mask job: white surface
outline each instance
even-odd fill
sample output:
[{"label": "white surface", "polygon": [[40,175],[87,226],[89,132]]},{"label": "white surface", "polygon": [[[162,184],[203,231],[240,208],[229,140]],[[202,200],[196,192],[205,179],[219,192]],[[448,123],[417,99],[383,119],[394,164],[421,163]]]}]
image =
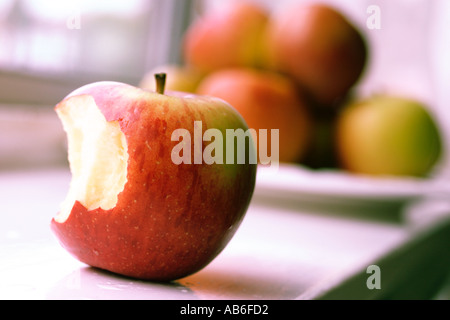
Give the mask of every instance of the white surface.
[{"label": "white surface", "polygon": [[[450,210],[450,206],[444,203],[432,214],[421,209],[418,213],[419,219],[399,222],[371,219],[362,216],[357,212],[345,215],[333,211],[323,212],[301,208],[294,202],[283,201],[279,204],[262,198],[257,194],[238,232],[222,253],[209,265],[198,273],[170,284],[158,284],[121,277],[91,268],[77,261],[61,248],[50,231],[49,224],[68,188],[70,173],[64,169],[0,173],[0,192],[2,199],[0,234],[0,299],[298,299],[311,299],[341,284],[355,275],[362,272],[379,258],[407,243],[419,233],[426,231],[434,225],[438,216],[445,217]],[[361,298],[370,294],[369,289],[362,287]],[[430,223],[423,225],[423,214],[429,217]]]},{"label": "white surface", "polygon": [[345,203],[352,202],[367,206],[382,205],[389,203],[400,204],[428,196],[443,197],[450,198],[450,182],[439,179],[431,179],[407,177],[375,177],[349,174],[341,170],[319,170],[313,171],[298,165],[290,165],[282,164],[279,170],[268,167],[258,169],[258,188],[261,193],[278,197],[303,199],[316,202]]}]

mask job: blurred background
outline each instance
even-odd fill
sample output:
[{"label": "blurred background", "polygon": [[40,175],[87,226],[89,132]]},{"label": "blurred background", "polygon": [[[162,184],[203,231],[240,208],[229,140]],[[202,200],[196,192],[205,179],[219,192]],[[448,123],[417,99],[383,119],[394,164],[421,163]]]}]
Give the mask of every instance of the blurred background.
[{"label": "blurred background", "polygon": [[[146,73],[156,66],[167,63],[184,63],[181,51],[184,32],[194,19],[209,9],[222,5],[227,1],[213,0],[134,0],[96,1],[70,0],[0,0],[0,169],[61,163],[65,161],[64,138],[60,125],[52,108],[67,94],[81,85],[98,80],[113,80],[138,85]],[[391,88],[425,100],[436,117],[445,137],[445,146],[449,145],[450,117],[449,98],[450,72],[450,5],[448,1],[404,0],[389,1],[383,0],[331,0],[322,2],[329,3],[338,8],[358,27],[367,39],[370,49],[369,63],[363,76],[357,85],[357,90],[363,95]],[[265,0],[253,0],[271,10],[290,0],[271,1]],[[448,161],[445,155],[440,172],[448,174]],[[374,25],[373,14],[378,14],[378,19]]]},{"label": "blurred background", "polygon": [[51,165],[65,162],[64,139],[62,129],[54,115],[53,107],[69,93],[80,86],[94,81],[111,80],[137,85],[146,70],[166,61],[178,61],[180,57],[179,49],[181,36],[190,18],[193,5],[192,1],[154,1],[150,0],[110,1],[46,0],[42,1],[20,0],[0,0],[0,169],[9,169],[34,166]]}]

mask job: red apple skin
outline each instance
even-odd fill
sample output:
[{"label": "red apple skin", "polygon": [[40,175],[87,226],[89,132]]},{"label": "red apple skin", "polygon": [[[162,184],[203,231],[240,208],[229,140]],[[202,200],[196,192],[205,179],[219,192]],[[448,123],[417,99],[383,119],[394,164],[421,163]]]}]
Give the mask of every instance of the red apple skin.
[{"label": "red apple skin", "polygon": [[[255,184],[256,165],[185,164],[175,165],[171,159],[171,151],[176,142],[171,141],[171,133],[178,128],[188,128],[193,138],[193,121],[203,120],[203,130],[221,125],[230,128],[246,126],[239,114],[227,104],[221,101],[198,98],[191,100],[175,97],[153,99],[157,93],[150,93],[128,85],[100,83],[77,90],[76,95],[91,95],[107,121],[118,121],[127,141],[129,155],[126,186],[118,196],[117,206],[109,210],[97,209],[89,211],[77,200],[67,220],[61,223],[52,219],[51,228],[64,248],[81,261],[89,265],[127,276],[156,281],[169,281],[186,276],[201,269],[219,254],[234,234],[243,218],[250,202]],[[63,101],[55,107],[62,107]],[[220,118],[226,112],[226,119]]]},{"label": "red apple skin", "polygon": [[334,105],[335,101],[344,97],[360,77],[365,67],[367,58],[367,46],[363,34],[347,18],[334,8],[324,4],[317,4],[293,3],[281,8],[270,18],[265,37],[266,65],[271,68],[290,74],[319,104],[326,106]]},{"label": "red apple skin", "polygon": [[[256,130],[265,129],[269,130],[274,129],[279,129],[279,162],[301,162],[304,157],[309,146],[314,125],[309,109],[309,105],[290,78],[278,73],[264,70],[249,68],[229,68],[216,71],[205,77],[198,87],[196,92],[202,95],[209,95],[223,99],[235,107],[250,127]],[[268,150],[272,150],[269,138],[268,143]]]},{"label": "red apple skin", "polygon": [[223,68],[234,67],[253,67],[260,64],[261,48],[260,39],[264,32],[268,17],[267,12],[261,7],[254,3],[243,1],[231,1],[219,10],[212,10],[205,13],[191,24],[184,36],[183,51],[183,56],[187,64],[207,73]]}]

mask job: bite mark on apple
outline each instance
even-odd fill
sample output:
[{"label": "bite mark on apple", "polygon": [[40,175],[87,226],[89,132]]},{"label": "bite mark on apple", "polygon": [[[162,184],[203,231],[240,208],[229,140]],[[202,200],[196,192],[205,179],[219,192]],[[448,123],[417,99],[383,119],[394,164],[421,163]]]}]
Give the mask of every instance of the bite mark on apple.
[{"label": "bite mark on apple", "polygon": [[114,208],[117,203],[119,193],[123,190],[127,180],[128,150],[125,136],[121,130],[118,121],[108,122],[96,104],[94,98],[89,95],[77,95],[66,99],[56,107],[56,111],[61,121],[68,140],[68,157],[72,178],[67,196],[61,205],[60,212],[55,216],[55,221],[62,223],[67,220],[76,201],[78,201],[89,210],[100,208],[106,210]]}]

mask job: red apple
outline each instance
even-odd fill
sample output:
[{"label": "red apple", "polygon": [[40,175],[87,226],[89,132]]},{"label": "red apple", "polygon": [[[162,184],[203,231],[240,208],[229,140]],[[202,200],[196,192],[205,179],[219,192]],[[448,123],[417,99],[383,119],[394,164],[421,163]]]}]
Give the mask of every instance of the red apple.
[{"label": "red apple", "polygon": [[308,4],[296,2],[279,8],[273,15],[268,24],[265,39],[266,65],[288,74],[297,80],[321,105],[332,105],[334,101],[344,96],[360,77],[366,64],[367,52],[366,44],[362,34],[344,15],[331,7],[324,4]]},{"label": "red apple", "polygon": [[[186,276],[201,269],[219,254],[236,231],[248,207],[254,187],[256,171],[256,165],[249,162],[242,164],[175,163],[172,159],[176,146],[182,145],[190,150],[191,146],[186,136],[178,137],[182,142],[174,141],[172,134],[181,130],[186,135],[197,135],[209,129],[222,131],[247,127],[241,116],[228,104],[219,99],[175,92],[167,93],[152,92],[121,83],[101,82],[82,87],[72,93],[55,107],[68,137],[68,155],[72,177],[70,188],[58,214],[52,219],[51,227],[64,248],[81,261],[89,265],[127,276],[158,281],[168,281]],[[195,131],[194,122],[202,124],[200,132]],[[200,152],[208,145],[200,140]]]},{"label": "red apple", "polygon": [[260,63],[259,58],[261,53],[260,40],[267,22],[268,16],[264,9],[254,3],[238,1],[224,3],[219,9],[216,8],[206,12],[191,24],[184,37],[183,55],[186,63],[195,67],[205,72],[210,72],[221,68],[230,67],[255,66]]},{"label": "red apple", "polygon": [[[218,70],[205,77],[199,86],[197,92],[202,95],[208,95],[221,98],[233,105],[244,118],[249,127],[258,131],[262,129],[273,130],[279,130],[279,162],[296,162],[302,159],[309,145],[313,125],[306,102],[300,94],[291,79],[280,74],[264,70],[237,68]],[[273,149],[268,139],[268,151]]]}]

